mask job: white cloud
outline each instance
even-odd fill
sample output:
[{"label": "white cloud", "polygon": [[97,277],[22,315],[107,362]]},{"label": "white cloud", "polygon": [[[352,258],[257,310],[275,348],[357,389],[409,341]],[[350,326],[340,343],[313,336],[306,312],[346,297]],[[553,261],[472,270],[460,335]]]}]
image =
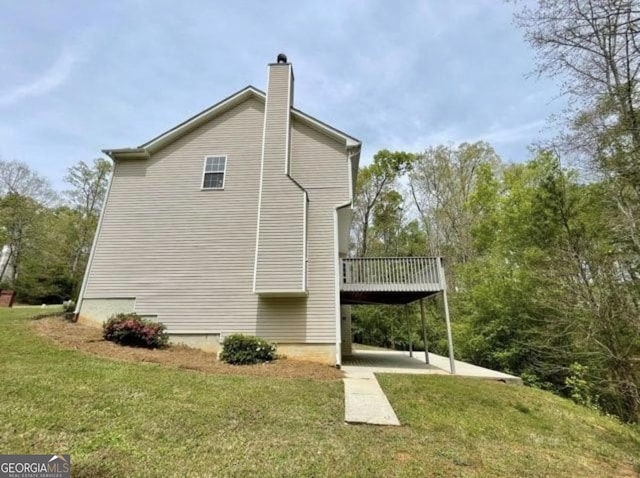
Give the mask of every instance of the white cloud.
[{"label": "white cloud", "polygon": [[44,95],[55,89],[65,83],[71,74],[74,66],[77,62],[79,58],[77,53],[69,49],[65,49],[50,68],[39,77],[32,81],[18,86],[4,94],[0,94],[0,106],[5,106],[13,104],[26,98]]},{"label": "white cloud", "polygon": [[509,127],[505,127],[493,128],[483,133],[471,138],[467,138],[466,141],[471,142],[481,141],[486,141],[492,144],[507,144],[522,141],[539,135],[545,124],[545,121],[541,119],[518,125]]},{"label": "white cloud", "polygon": [[485,141],[500,150],[516,144],[530,142],[541,136],[546,124],[545,120],[539,119],[518,125],[505,127],[497,126],[491,127],[481,133],[462,131],[459,127],[454,126],[432,131],[426,134],[416,136],[410,139],[403,135],[377,135],[381,140],[370,143],[365,141],[362,157],[361,165],[368,164],[374,153],[383,148],[416,152],[422,151],[430,146],[443,145],[457,145],[464,142],[473,143],[479,141]]},{"label": "white cloud", "polygon": [[409,141],[399,137],[387,138],[388,147],[392,147],[398,149],[408,149],[418,151],[430,146],[438,144],[458,144],[464,142],[473,143],[479,141],[485,141],[493,145],[502,145],[516,143],[528,140],[532,138],[539,137],[545,125],[545,121],[541,119],[513,126],[501,127],[500,126],[492,127],[480,133],[469,131],[462,132],[459,127],[450,127],[433,131],[425,135],[418,136]]}]

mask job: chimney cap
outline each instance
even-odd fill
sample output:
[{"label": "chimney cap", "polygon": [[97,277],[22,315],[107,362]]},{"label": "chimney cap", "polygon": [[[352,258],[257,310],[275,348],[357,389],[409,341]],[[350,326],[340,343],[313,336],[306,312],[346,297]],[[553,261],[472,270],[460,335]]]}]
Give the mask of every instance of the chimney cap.
[{"label": "chimney cap", "polygon": [[287,63],[287,58],[286,54],[282,53],[279,53],[277,56],[277,63]]}]

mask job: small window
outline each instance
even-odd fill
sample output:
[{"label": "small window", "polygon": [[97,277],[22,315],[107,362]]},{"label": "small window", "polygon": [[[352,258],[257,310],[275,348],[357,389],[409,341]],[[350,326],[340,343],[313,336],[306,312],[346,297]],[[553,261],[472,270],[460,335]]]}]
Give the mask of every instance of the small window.
[{"label": "small window", "polygon": [[226,156],[209,156],[205,158],[202,189],[223,189],[226,169]]}]

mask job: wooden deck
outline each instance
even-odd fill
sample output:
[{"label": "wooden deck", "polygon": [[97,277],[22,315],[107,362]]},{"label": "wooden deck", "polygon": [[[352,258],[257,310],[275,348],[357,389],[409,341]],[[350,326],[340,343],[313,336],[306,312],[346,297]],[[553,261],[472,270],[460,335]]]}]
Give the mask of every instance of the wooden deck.
[{"label": "wooden deck", "polygon": [[358,257],[341,259],[340,270],[341,275],[340,288],[342,304],[405,304],[436,293],[443,291],[445,287],[445,281],[441,257],[436,257]]}]

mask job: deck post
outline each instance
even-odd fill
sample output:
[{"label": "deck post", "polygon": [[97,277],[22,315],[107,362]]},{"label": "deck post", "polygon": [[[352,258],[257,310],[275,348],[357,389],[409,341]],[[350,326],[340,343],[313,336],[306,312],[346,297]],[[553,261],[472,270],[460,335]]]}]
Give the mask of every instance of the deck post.
[{"label": "deck post", "polygon": [[409,356],[413,358],[412,336],[412,329],[411,325],[412,325],[410,318],[411,316],[409,312],[409,305],[405,304],[404,308],[405,312],[405,321],[407,324],[408,329],[409,351]]},{"label": "deck post", "polygon": [[429,362],[428,344],[426,328],[426,323],[423,299],[421,298],[419,302],[420,304],[421,321],[423,338],[424,346],[425,358],[425,362],[428,366]]},{"label": "deck post", "polygon": [[450,371],[452,375],[456,375],[453,344],[452,333],[449,312],[446,287],[443,291],[443,296],[445,312],[445,319],[446,323],[448,344],[450,365]]},{"label": "deck post", "polygon": [[447,296],[447,288],[445,279],[444,274],[444,270],[442,258],[440,258],[439,264],[441,285],[442,287],[445,315],[449,355],[450,365],[450,372],[452,375],[456,375],[453,344],[452,333],[449,312]]}]

